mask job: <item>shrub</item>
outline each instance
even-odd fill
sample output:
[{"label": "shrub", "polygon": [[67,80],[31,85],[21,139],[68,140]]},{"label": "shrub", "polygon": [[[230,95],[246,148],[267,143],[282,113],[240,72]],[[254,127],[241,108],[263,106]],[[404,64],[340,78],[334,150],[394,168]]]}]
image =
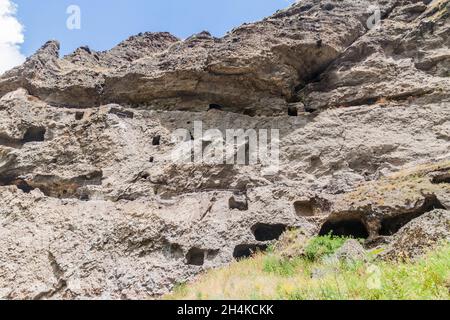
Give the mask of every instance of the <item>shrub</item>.
[{"label": "shrub", "polygon": [[331,234],[329,235],[316,237],[310,240],[305,249],[305,257],[311,261],[316,261],[323,257],[330,255],[336,252],[349,238],[333,236]]}]

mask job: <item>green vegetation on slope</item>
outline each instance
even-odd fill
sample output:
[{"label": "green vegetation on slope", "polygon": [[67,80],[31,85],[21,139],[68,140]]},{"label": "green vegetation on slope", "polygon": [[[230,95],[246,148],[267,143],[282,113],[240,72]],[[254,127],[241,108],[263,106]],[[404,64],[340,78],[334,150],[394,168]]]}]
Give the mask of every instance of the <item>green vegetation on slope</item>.
[{"label": "green vegetation on slope", "polygon": [[447,243],[416,262],[389,262],[377,260],[369,255],[365,261],[342,262],[335,259],[330,259],[330,255],[344,243],[345,239],[327,236],[312,239],[305,248],[305,255],[291,259],[282,258],[275,249],[264,253],[257,253],[254,257],[236,262],[225,268],[210,271],[200,277],[193,283],[180,285],[165,299],[277,299],[300,300],[333,299],[449,299],[450,279],[449,275],[450,263],[450,245]]}]

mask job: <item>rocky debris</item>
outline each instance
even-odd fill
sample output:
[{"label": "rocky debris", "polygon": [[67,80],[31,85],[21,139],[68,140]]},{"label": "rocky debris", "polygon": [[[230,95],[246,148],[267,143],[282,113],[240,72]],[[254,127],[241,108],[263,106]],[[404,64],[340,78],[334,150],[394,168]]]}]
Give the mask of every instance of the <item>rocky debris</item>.
[{"label": "rocky debris", "polygon": [[364,261],[367,257],[366,251],[359,241],[353,239],[348,240],[334,253],[333,258],[337,259],[337,260],[349,263],[357,261]]},{"label": "rocky debris", "polygon": [[450,211],[444,210],[434,210],[412,221],[403,227],[396,233],[385,251],[380,256],[386,259],[403,259],[401,260],[414,259],[419,257],[447,241],[450,241]]},{"label": "rocky debris", "polygon": [[275,246],[281,257],[285,259],[291,259],[304,256],[305,254],[305,249],[309,241],[313,237],[314,233],[303,229],[299,229],[294,231],[284,233],[276,243]]},{"label": "rocky debris", "polygon": [[446,205],[450,196],[450,185],[445,183],[435,184],[435,176],[445,176],[450,169],[450,164],[448,160],[429,165],[424,165],[404,170],[375,181],[366,183],[357,188],[352,192],[337,197],[330,214],[322,227],[321,234],[326,234],[332,230],[337,235],[352,236],[356,238],[375,238],[379,236],[389,236],[394,234],[410,221],[436,209],[447,209]]},{"label": "rocky debris", "polygon": [[[84,47],[60,59],[58,42],[48,42],[24,64],[0,76],[0,298],[54,299],[109,298],[115,299],[154,298],[168,292],[177,283],[187,281],[205,269],[221,266],[267,248],[274,240],[287,241],[286,258],[301,255],[305,241],[314,235],[332,233],[366,239],[368,247],[382,242],[394,244],[409,227],[417,225],[437,209],[449,209],[450,109],[447,75],[448,27],[447,1],[381,1],[382,24],[378,30],[367,27],[369,1],[332,1],[304,0],[259,22],[239,26],[220,39],[203,32],[182,41],[166,33],[147,33],[134,36],[105,53]],[[203,131],[216,128],[223,134],[232,129],[279,129],[280,165],[275,174],[263,165],[214,164],[202,162],[175,163],[172,152],[178,146],[170,135],[179,128],[187,131],[183,144],[201,143],[205,150],[213,142],[195,138],[194,122],[202,121]],[[291,229],[302,231],[300,236],[286,231]],[[399,241],[393,252],[407,243]],[[234,156],[236,146],[227,146]]]}]

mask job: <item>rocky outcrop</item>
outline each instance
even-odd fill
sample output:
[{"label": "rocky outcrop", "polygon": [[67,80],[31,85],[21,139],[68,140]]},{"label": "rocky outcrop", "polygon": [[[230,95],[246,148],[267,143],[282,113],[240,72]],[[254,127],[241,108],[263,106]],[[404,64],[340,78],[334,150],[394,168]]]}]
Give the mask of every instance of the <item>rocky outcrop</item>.
[{"label": "rocky outcrop", "polygon": [[384,258],[393,259],[410,260],[422,256],[422,255],[444,243],[450,241],[450,211],[442,210],[434,210],[419,217],[403,227],[399,231],[392,239],[386,250],[380,255]]},{"label": "rocky outcrop", "polygon": [[[23,64],[0,77],[0,298],[50,299],[55,298],[154,298],[169,291],[175,284],[191,279],[206,268],[221,266],[268,247],[287,229],[301,229],[304,237],[331,232],[366,239],[367,248],[391,243],[394,253],[407,225],[417,224],[437,210],[449,210],[450,110],[447,67],[449,15],[447,1],[380,1],[381,23],[378,29],[368,27],[370,1],[328,1],[304,0],[262,21],[237,27],[221,39],[204,32],[182,41],[166,33],[146,33],[130,38],[107,52],[96,52],[86,47],[60,59],[56,41],[49,42]],[[211,141],[195,137],[195,121],[202,121],[203,130],[214,128],[223,133],[230,129],[279,129],[280,164],[276,171],[261,164],[219,164],[203,162],[174,162],[173,151],[178,145],[171,136],[178,129],[185,129],[187,145],[194,139],[207,154]],[[241,147],[248,157],[251,153],[245,141]],[[288,256],[302,249],[294,247]]]}]

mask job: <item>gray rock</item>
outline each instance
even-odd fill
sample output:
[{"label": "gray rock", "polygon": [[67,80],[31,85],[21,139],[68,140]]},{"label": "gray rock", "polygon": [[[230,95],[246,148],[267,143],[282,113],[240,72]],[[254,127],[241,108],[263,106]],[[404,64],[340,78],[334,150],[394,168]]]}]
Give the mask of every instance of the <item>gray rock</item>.
[{"label": "gray rock", "polygon": [[349,263],[359,261],[363,261],[367,258],[366,255],[366,251],[363,247],[360,242],[354,239],[350,239],[345,242],[342,247],[337,250],[334,255],[334,257],[340,261],[346,262]]},{"label": "gray rock", "polygon": [[[383,220],[392,218],[386,237],[396,239],[397,227],[423,220],[433,208],[449,207],[449,183],[432,183],[424,174],[449,171],[450,129],[449,79],[447,75],[448,13],[433,1],[427,7],[416,1],[382,1],[381,8],[384,19],[380,30],[367,29],[369,1],[342,0],[325,2],[304,0],[259,22],[242,25],[219,39],[203,32],[182,41],[166,33],[147,33],[134,36],[105,53],[84,47],[61,59],[56,41],[48,42],[24,64],[0,76],[0,298],[22,299],[93,298],[123,299],[154,298],[170,291],[176,283],[188,281],[207,269],[226,265],[236,259],[236,248],[263,248],[267,244],[256,239],[251,228],[258,224],[303,229],[308,236],[319,233],[324,222],[354,219],[372,237],[380,236]],[[174,163],[172,153],[175,145],[170,136],[177,129],[185,129],[193,135],[193,121],[202,121],[204,129],[279,129],[280,165],[276,172],[261,165],[215,165],[203,163]],[[306,208],[297,204],[308,199],[321,199]],[[438,168],[421,170],[423,162],[433,165],[445,163]],[[302,244],[287,253],[291,256],[302,252]],[[398,240],[398,246],[407,248],[408,241]],[[435,237],[424,230],[423,239]],[[399,175],[405,170],[412,170],[413,174]]]}]

